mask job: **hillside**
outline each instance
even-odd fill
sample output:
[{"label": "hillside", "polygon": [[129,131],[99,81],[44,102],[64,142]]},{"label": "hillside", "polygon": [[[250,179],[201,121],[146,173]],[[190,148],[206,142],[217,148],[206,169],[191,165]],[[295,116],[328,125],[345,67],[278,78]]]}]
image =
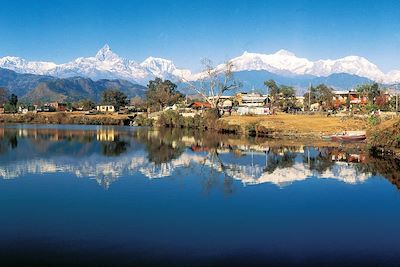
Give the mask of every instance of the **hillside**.
[{"label": "hillside", "polygon": [[26,94],[31,90],[39,85],[39,83],[49,81],[54,79],[53,77],[49,76],[38,75],[32,74],[22,74],[11,70],[0,68],[0,87],[4,87],[8,89],[12,93],[13,93],[19,96],[22,96]]},{"label": "hillside", "polygon": [[125,93],[128,97],[140,96],[144,96],[146,89],[146,87],[123,80],[109,80],[105,79],[94,81],[88,78],[76,77],[62,79],[49,76],[36,75],[32,74],[20,74],[13,71],[0,68],[0,87],[5,87],[12,93],[16,94],[22,101],[29,102],[69,101],[74,101],[82,99],[90,99],[97,102],[100,98],[103,91],[107,89],[118,89]]}]

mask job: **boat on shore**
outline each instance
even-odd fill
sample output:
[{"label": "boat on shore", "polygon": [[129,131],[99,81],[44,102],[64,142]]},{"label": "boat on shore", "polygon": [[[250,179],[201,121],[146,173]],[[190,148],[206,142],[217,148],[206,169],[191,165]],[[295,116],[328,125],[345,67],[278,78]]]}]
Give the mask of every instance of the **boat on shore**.
[{"label": "boat on shore", "polygon": [[323,140],[332,141],[352,142],[353,141],[362,141],[366,139],[366,132],[364,131],[344,131],[344,132],[331,135],[323,135],[321,136]]}]

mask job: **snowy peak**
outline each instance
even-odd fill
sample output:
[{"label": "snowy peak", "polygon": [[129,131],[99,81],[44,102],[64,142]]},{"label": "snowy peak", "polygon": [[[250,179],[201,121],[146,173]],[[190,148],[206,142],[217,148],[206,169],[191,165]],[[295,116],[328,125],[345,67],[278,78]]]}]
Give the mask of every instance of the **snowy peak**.
[{"label": "snowy peak", "polygon": [[305,73],[306,69],[312,67],[312,62],[308,61],[307,59],[303,58],[296,57],[294,53],[282,49],[273,54],[269,54],[251,53],[247,51],[240,56],[233,59],[232,60],[235,72],[236,71],[265,70],[271,72],[279,74],[291,74],[300,75]]},{"label": "snowy peak", "polygon": [[150,57],[147,58],[139,65],[150,70],[153,72],[162,73],[172,73],[176,68],[172,61],[160,58]]},{"label": "snowy peak", "polygon": [[117,55],[118,54],[113,53],[109,45],[107,44],[105,44],[97,53],[95,57],[97,59],[100,61],[114,61],[122,59]]},{"label": "snowy peak", "polygon": [[295,57],[295,54],[291,52],[284,49],[282,49],[278,51],[273,55],[280,56]]}]

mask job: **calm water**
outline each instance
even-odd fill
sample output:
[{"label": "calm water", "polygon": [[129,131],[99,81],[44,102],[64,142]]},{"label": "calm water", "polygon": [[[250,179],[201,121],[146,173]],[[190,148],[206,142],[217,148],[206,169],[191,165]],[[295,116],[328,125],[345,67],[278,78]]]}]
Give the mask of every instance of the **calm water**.
[{"label": "calm water", "polygon": [[328,143],[308,145],[293,141],[252,139],[177,131],[158,132],[135,128],[88,126],[36,126],[19,125],[0,128],[0,266],[91,265],[155,265],[202,265],[229,266],[305,264],[400,265],[400,163],[392,159],[375,158],[368,155],[362,145],[337,147]]}]

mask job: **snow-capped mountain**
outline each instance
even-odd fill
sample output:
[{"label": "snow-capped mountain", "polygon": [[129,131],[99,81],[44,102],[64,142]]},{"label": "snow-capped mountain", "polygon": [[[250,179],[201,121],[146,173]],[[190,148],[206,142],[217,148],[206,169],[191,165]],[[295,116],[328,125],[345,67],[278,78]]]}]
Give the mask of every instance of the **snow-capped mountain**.
[{"label": "snow-capped mountain", "polygon": [[[46,62],[28,61],[18,57],[12,57],[8,56],[0,59],[0,68],[10,69],[20,73],[28,73],[46,75],[50,75],[65,78],[75,76],[82,76],[94,79],[123,79],[142,84],[147,84],[148,81],[157,77],[165,79],[170,79],[176,82],[183,79],[188,80],[196,80],[204,76],[200,73],[194,74],[189,70],[185,69],[178,69],[171,60],[153,57],[149,57],[140,63],[133,60],[124,59],[113,52],[109,46],[105,45],[92,57],[81,57],[67,63],[61,64],[57,64],[50,62]],[[364,77],[382,83],[396,83],[400,82],[400,70],[394,70],[385,74],[374,64],[369,61],[365,58],[357,56],[349,56],[334,60],[329,59],[323,60],[311,61],[305,58],[297,57],[294,53],[284,50],[280,50],[272,54],[251,53],[245,52],[240,56],[236,57],[231,60],[233,64],[233,70],[237,72],[250,71],[267,71],[271,73],[289,77],[294,76],[301,76],[305,75],[309,76],[324,77],[334,74],[343,73]],[[217,70],[223,70],[224,64],[217,66]]]},{"label": "snow-capped mountain", "polygon": [[[311,75],[320,77],[338,73],[346,73],[368,78],[375,81],[381,82],[385,82],[389,80],[389,75],[385,75],[377,66],[366,59],[362,57],[354,56],[350,56],[334,60],[320,60],[313,62],[305,58],[301,58],[290,52],[285,50],[280,50],[273,54],[263,54],[244,52],[244,54],[231,60],[233,64],[234,71],[265,70],[276,74],[291,75]],[[218,68],[223,68],[223,65],[219,65]]]},{"label": "snow-capped mountain", "polygon": [[147,84],[148,81],[157,77],[168,79],[179,80],[182,76],[190,77],[191,73],[189,70],[177,69],[172,61],[159,58],[149,57],[144,62],[140,63],[130,60],[122,58],[112,51],[108,44],[100,49],[94,57],[80,57],[70,62],[62,64],[57,64],[49,62],[30,62],[17,57],[8,57],[0,58],[0,67],[13,70],[20,73],[27,73],[56,76],[56,77],[65,78],[76,76],[81,76],[93,79],[123,79],[142,84]]},{"label": "snow-capped mountain", "polygon": [[55,63],[49,62],[45,62],[27,61],[18,57],[17,57],[5,56],[7,57],[0,58],[0,67],[3,68],[10,69],[20,73],[28,73],[42,75],[46,74],[57,66]]}]

